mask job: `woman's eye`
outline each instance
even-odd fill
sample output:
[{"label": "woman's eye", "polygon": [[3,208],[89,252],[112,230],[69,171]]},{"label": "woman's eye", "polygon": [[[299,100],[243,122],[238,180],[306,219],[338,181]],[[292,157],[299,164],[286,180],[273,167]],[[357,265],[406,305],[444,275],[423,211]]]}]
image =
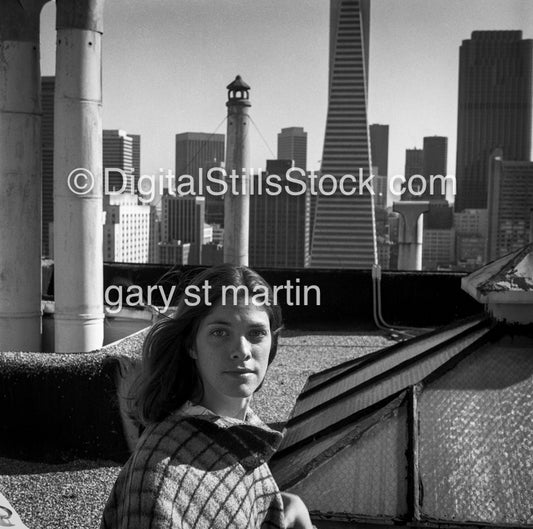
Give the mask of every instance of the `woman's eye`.
[{"label": "woman's eye", "polygon": [[267,336],[268,332],[266,330],[260,329],[255,329],[250,332],[251,336],[256,338],[260,337],[264,337]]},{"label": "woman's eye", "polygon": [[227,336],[228,332],[224,329],[213,329],[210,334],[216,337],[222,337]]}]

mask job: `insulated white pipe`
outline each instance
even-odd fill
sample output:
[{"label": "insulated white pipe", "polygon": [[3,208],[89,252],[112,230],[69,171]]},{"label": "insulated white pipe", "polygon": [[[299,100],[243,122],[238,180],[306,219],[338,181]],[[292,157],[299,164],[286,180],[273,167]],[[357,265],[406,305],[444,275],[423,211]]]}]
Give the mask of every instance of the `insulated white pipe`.
[{"label": "insulated white pipe", "polygon": [[101,113],[102,107],[101,48],[103,0],[57,0],[57,33],[54,132],[54,226],[55,352],[87,352],[102,347],[104,330],[103,285],[102,122]]},{"label": "insulated white pipe", "polygon": [[17,0],[0,0],[0,244],[0,351],[41,351],[41,166],[39,16],[44,0],[26,0],[23,7]]}]

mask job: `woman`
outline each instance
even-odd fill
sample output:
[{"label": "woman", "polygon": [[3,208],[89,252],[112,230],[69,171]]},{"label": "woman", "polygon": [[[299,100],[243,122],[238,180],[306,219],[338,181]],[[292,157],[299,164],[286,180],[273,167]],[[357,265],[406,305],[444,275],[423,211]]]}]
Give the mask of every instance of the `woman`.
[{"label": "woman", "polygon": [[268,367],[275,357],[281,325],[281,310],[273,301],[272,291],[263,278],[248,268],[225,264],[200,273],[181,297],[174,317],[160,321],[148,332],[143,349],[143,368],[139,390],[135,402],[139,418],[146,427],[132,456],[121,471],[105,508],[101,527],[105,529],[220,528],[312,528],[308,513],[303,503],[296,495],[280,493],[266,463],[281,442],[281,434],[265,426],[249,407],[252,395],[261,386]]}]

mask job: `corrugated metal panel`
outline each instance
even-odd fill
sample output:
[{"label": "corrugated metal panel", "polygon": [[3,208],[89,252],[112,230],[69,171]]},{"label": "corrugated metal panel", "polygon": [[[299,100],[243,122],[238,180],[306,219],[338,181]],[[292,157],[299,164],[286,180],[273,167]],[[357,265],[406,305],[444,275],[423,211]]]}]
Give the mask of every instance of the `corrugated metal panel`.
[{"label": "corrugated metal panel", "polygon": [[462,521],[477,521],[500,524],[533,524],[533,338],[527,344],[511,343],[487,344],[460,362],[455,368],[427,386],[419,398],[420,438],[420,474],[423,487],[422,512],[425,516],[441,520]]},{"label": "corrugated metal panel", "polygon": [[[370,362],[365,361],[363,366],[358,367],[362,362],[355,363],[348,372],[343,373],[327,384],[307,395],[303,394],[296,404],[292,416],[295,417],[341,394],[354,388],[376,376],[396,367],[403,362],[412,359],[447,340],[451,339],[479,323],[479,319],[466,323],[457,325],[445,331],[405,342],[384,350],[380,352],[379,356],[373,356]],[[306,386],[306,390],[310,389]]]},{"label": "corrugated metal panel", "polygon": [[418,383],[431,373],[453,358],[471,344],[486,334],[489,323],[458,338],[452,345],[447,345],[437,349],[430,355],[421,358],[416,362],[404,367],[399,367],[392,371],[386,376],[379,378],[374,384],[370,384],[353,393],[344,396],[319,409],[293,424],[289,423],[289,427],[280,450],[286,449],[307,438],[311,438],[318,433],[377,403],[398,393],[409,386]]},{"label": "corrugated metal panel", "polygon": [[407,510],[406,499],[407,465],[406,456],[407,442],[406,411],[405,406],[401,406],[386,420],[378,423],[364,434],[357,443],[351,445],[340,452],[295,486],[289,490],[301,496],[309,510],[325,512],[329,511],[350,513],[371,516],[387,516],[394,517],[405,514]]}]

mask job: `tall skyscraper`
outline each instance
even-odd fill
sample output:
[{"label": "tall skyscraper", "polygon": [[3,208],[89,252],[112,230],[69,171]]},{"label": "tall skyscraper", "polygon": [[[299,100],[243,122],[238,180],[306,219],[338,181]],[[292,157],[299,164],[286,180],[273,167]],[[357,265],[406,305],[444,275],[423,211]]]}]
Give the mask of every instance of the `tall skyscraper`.
[{"label": "tall skyscraper", "polygon": [[457,153],[456,177],[457,181],[456,212],[468,208],[487,208],[487,189],[488,161],[493,149],[500,147],[508,160],[525,161],[530,160],[531,150],[533,52],[533,40],[522,40],[522,31],[473,31],[470,40],[464,40],[460,48]]},{"label": "tall skyscraper", "polygon": [[205,197],[186,196],[180,197],[166,194],[162,196],[161,243],[172,243],[176,241],[181,241],[181,243],[191,243],[189,258],[188,264],[201,264],[202,260],[202,246],[205,242],[204,237]]},{"label": "tall skyscraper", "polygon": [[195,182],[198,182],[201,167],[204,173],[203,177],[205,185],[207,168],[220,166],[224,162],[225,156],[225,134],[214,134],[204,133],[186,132],[175,135],[176,177],[187,174],[192,176]]},{"label": "tall skyscraper", "polygon": [[[308,266],[310,229],[310,199],[309,192],[295,196],[285,193],[285,187],[290,185],[289,181],[285,179],[286,171],[292,167],[293,159],[286,160],[267,160],[267,172],[257,177],[265,179],[270,174],[280,175],[280,185],[284,187],[282,192],[273,196],[266,194],[251,194],[250,201],[249,262],[252,267],[302,268]],[[298,192],[301,188],[296,184],[292,184],[293,192]],[[292,177],[297,178],[296,172]],[[301,177],[305,181],[307,177]]]},{"label": "tall skyscraper", "polygon": [[278,160],[292,160],[295,167],[302,168],[305,172],[307,169],[307,134],[302,127],[291,127],[287,128],[283,128],[279,134],[278,132],[278,152],[277,156]]},{"label": "tall skyscraper", "polygon": [[378,172],[376,176],[388,176],[388,160],[389,138],[389,125],[371,124],[369,128],[370,132],[371,152],[372,166],[378,168]]},{"label": "tall skyscraper", "polygon": [[[135,150],[139,149],[139,158],[140,156],[140,136],[128,135],[126,131],[117,129],[113,130],[104,129],[103,132],[103,169],[121,169],[125,174],[125,176],[118,172],[114,171],[109,171],[108,176],[108,187],[110,191],[114,190],[118,191],[125,185],[124,193],[128,193],[133,194],[136,190],[135,183],[134,149],[134,142],[138,143]],[[104,187],[104,194],[106,191],[106,187]]]},{"label": "tall skyscraper", "polygon": [[491,261],[519,249],[528,243],[531,229],[531,215],[533,207],[533,162],[515,161],[504,160],[504,154],[501,149],[497,149],[491,158],[489,166],[488,217],[488,231],[487,260]]},{"label": "tall skyscraper", "polygon": [[[116,262],[147,263],[150,259],[150,240],[153,235],[151,224],[151,207],[145,204],[139,204],[136,183],[138,179],[140,168],[140,135],[131,135],[120,129],[104,130],[103,131],[103,167],[105,176],[105,169],[119,169],[123,171],[125,176],[115,170],[108,173],[107,183],[104,182],[104,199],[103,204],[105,216],[105,223],[103,229],[103,250],[104,260]],[[122,193],[115,195],[107,193],[107,189],[111,191],[124,189]]]},{"label": "tall skyscraper", "polygon": [[[345,174],[362,175],[361,184],[370,177],[370,146],[367,116],[368,60],[370,2],[366,0],[332,0],[330,8],[329,101],[321,170],[321,176],[332,175],[339,181]],[[373,199],[371,193],[359,184],[350,196],[351,188],[343,192],[338,188],[332,195],[318,194],[312,241],[311,267],[340,268],[370,268],[377,258]],[[329,194],[332,190],[333,182],[327,187],[324,179],[324,190]]]},{"label": "tall skyscraper", "polygon": [[424,176],[426,184],[426,189],[424,193],[420,198],[425,200],[436,201],[445,199],[445,189],[443,189],[442,181],[437,179],[433,179],[433,190],[431,186],[432,177],[439,175],[445,177],[447,172],[447,154],[448,138],[439,136],[430,136],[423,139],[423,166],[422,175]]},{"label": "tall skyscraper", "polygon": [[[414,148],[412,149],[406,149],[405,164],[405,170],[404,175],[407,182],[414,175],[422,175],[424,169],[423,164],[423,157],[424,151],[421,149]],[[412,189],[417,192],[413,195],[409,190],[406,183],[403,186],[404,191],[401,196],[401,200],[420,200],[420,195],[416,194],[420,191],[419,182],[412,179]]]},{"label": "tall skyscraper", "polygon": [[41,106],[42,110],[41,129],[42,155],[42,252],[44,256],[50,256],[53,242],[50,238],[50,224],[54,221],[53,208],[53,165],[54,143],[54,97],[55,77],[51,76],[43,76],[41,79]]}]

